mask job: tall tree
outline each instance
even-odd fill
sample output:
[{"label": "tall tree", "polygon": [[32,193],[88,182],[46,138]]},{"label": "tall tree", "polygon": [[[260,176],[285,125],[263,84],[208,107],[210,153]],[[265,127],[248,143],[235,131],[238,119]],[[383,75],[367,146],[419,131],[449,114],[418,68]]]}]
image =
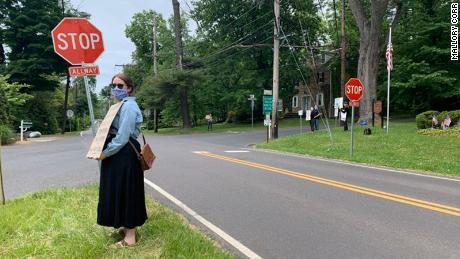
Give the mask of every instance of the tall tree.
[{"label": "tall tree", "polygon": [[377,79],[380,57],[381,38],[382,40],[381,30],[385,15],[387,11],[389,0],[372,0],[369,5],[367,0],[349,0],[349,4],[353,14],[360,33],[359,47],[358,76],[365,86],[364,96],[361,100],[360,109],[360,117],[364,119],[370,119],[372,116],[372,100],[376,98],[377,90]]},{"label": "tall tree", "polygon": [[45,75],[50,74],[50,71],[60,74],[65,73],[65,61],[56,55],[53,50],[50,32],[53,27],[59,22],[62,16],[62,10],[57,1],[53,0],[37,1],[39,0],[14,0],[8,8],[7,17],[5,21],[6,29],[4,35],[4,42],[9,48],[7,73],[11,75],[11,81],[29,84],[35,90],[52,90],[59,86],[56,81],[48,80]]},{"label": "tall tree", "polygon": [[[182,30],[180,14],[180,6],[178,0],[172,0],[173,8],[174,12],[175,28],[176,55],[176,67],[180,70],[182,70],[183,51],[182,44]],[[189,113],[188,96],[188,88],[186,85],[180,88],[180,106],[183,123],[184,128],[191,128]]]}]

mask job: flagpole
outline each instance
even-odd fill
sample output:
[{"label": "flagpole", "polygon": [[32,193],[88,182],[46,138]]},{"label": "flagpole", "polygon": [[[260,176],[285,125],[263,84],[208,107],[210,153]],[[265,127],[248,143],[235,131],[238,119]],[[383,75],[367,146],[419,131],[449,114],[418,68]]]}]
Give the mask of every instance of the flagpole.
[{"label": "flagpole", "polygon": [[[388,84],[387,89],[387,116],[386,134],[390,133],[389,132],[389,115],[390,95],[390,84],[391,72],[391,68],[390,68],[387,63],[387,70],[388,74],[387,83]],[[390,47],[391,41],[391,34],[392,30],[390,25],[389,32],[389,46],[387,47]],[[390,55],[392,55],[391,53]]]}]

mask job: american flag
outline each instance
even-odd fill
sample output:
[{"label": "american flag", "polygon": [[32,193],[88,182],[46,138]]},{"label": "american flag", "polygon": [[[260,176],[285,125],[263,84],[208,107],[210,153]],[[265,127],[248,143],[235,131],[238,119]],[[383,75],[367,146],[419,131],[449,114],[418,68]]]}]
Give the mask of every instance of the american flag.
[{"label": "american flag", "polygon": [[387,65],[387,69],[391,71],[392,69],[393,71],[393,49],[391,41],[391,39],[390,39],[387,46],[386,53]]}]

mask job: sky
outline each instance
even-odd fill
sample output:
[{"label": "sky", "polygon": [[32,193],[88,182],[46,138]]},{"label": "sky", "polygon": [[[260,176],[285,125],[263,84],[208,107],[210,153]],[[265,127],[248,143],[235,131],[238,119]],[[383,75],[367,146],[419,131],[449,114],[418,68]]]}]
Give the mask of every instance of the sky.
[{"label": "sky", "polygon": [[[134,14],[142,11],[151,9],[162,14],[164,18],[170,17],[173,13],[172,0],[70,0],[72,6],[91,15],[90,21],[94,25],[102,32],[105,50],[96,62],[100,69],[100,74],[97,78],[97,82],[96,91],[98,92],[109,83],[113,75],[121,71],[123,67],[117,67],[114,65],[129,64],[132,60],[132,54],[135,48],[133,43],[127,38],[124,31],[126,27],[130,22]],[[184,0],[180,0],[181,8],[188,12],[189,10]]]}]

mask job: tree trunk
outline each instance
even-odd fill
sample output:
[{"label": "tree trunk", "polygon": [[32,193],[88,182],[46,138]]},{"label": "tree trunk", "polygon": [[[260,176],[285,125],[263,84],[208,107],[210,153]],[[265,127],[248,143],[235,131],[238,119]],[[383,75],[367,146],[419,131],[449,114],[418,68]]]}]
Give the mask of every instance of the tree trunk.
[{"label": "tree trunk", "polygon": [[[181,22],[179,6],[179,2],[176,0],[172,0],[173,8],[174,12],[175,26],[175,32],[176,54],[176,67],[182,71],[182,60],[183,54],[182,43]],[[181,111],[183,122],[183,128],[191,128],[190,122],[188,102],[188,95],[187,86],[183,86],[180,90],[180,99]]]},{"label": "tree trunk", "polygon": [[[4,49],[3,44],[4,43],[0,42],[0,66],[5,64],[6,58]],[[1,36],[0,34],[0,38],[1,40]]]},{"label": "tree trunk", "polygon": [[360,32],[360,41],[358,67],[358,78],[361,80],[365,87],[364,94],[360,104],[360,119],[370,120],[372,116],[372,100],[376,97],[377,87],[377,78],[380,53],[380,31],[384,16],[387,9],[389,0],[375,0],[371,2],[370,18],[367,16],[363,6],[362,0],[349,0],[350,7],[354,16]]},{"label": "tree trunk", "polygon": [[62,125],[61,134],[64,134],[65,132],[67,117],[67,116],[68,96],[70,84],[70,76],[68,70],[67,73],[65,93],[65,96],[63,110],[63,118]]}]

